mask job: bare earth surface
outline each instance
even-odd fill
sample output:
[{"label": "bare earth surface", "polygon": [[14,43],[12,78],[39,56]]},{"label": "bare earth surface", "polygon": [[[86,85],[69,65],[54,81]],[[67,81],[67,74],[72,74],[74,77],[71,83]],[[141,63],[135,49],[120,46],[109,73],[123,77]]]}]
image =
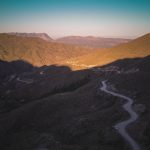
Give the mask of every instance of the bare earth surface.
[{"label": "bare earth surface", "polygon": [[130,98],[126,96],[122,95],[118,93],[117,93],[107,90],[107,86],[106,81],[102,81],[102,85],[103,85],[100,89],[105,92],[114,96],[116,96],[120,98],[122,98],[128,101],[127,102],[127,103],[124,104],[123,107],[130,115],[130,118],[129,119],[119,123],[115,125],[115,129],[119,130],[118,131],[122,136],[131,146],[133,150],[140,150],[140,147],[136,141],[127,133],[126,128],[128,125],[134,122],[138,119],[138,115],[134,111],[132,108],[133,100]]}]

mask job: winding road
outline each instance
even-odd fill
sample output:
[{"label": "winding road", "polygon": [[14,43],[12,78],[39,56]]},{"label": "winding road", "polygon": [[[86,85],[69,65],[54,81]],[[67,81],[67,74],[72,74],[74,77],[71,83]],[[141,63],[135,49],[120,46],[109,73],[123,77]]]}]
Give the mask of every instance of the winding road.
[{"label": "winding road", "polygon": [[16,80],[20,82],[27,83],[25,84],[29,84],[33,83],[33,80],[29,79],[23,80],[18,77]]},{"label": "winding road", "polygon": [[107,90],[107,86],[106,81],[102,81],[102,87],[100,87],[101,90],[107,93],[120,98],[127,100],[127,103],[124,104],[123,107],[130,115],[130,118],[129,119],[116,124],[115,127],[116,131],[117,129],[118,131],[123,138],[129,143],[133,150],[141,150],[139,144],[130,136],[126,130],[126,127],[130,124],[137,120],[138,119],[138,115],[132,108],[133,100],[130,98],[121,94],[117,93],[116,93],[112,91]]}]

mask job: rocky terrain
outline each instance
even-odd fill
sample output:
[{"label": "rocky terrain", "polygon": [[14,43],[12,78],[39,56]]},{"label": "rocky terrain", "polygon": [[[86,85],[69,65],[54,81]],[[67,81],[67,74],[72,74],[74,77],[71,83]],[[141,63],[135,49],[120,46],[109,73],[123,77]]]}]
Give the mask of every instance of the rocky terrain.
[{"label": "rocky terrain", "polygon": [[[2,78],[1,84],[1,99],[0,106],[1,110],[0,119],[0,133],[1,149],[7,150],[14,149],[38,149],[42,148],[51,149],[60,149],[64,150],[69,149],[104,149],[108,150],[117,149],[131,149],[125,141],[124,141],[113,127],[116,123],[127,118],[128,114],[121,109],[121,106],[124,101],[105,93],[99,89],[102,80],[108,80],[109,86],[112,90],[120,92],[132,97],[135,101],[134,108],[140,116],[137,122],[128,129],[131,134],[140,144],[144,150],[148,150],[149,142],[149,122],[147,121],[150,115],[149,110],[149,105],[148,101],[149,97],[149,91],[148,93],[150,79],[148,65],[150,64],[150,60],[149,56],[144,58],[130,59],[118,61],[103,67],[102,71],[97,67],[92,69],[77,71],[73,71],[69,68],[64,66],[48,66],[27,70],[14,74],[14,72]],[[108,68],[117,68],[118,72],[115,70],[108,71]],[[134,70],[141,70],[142,71],[136,71]]]},{"label": "rocky terrain", "polygon": [[[118,123],[129,118],[129,114],[121,108],[125,102],[122,98],[116,97],[101,90],[102,85],[102,81],[107,80],[108,89],[117,93],[123,94],[133,99],[133,108],[139,116],[138,120],[128,126],[127,131],[140,146],[142,150],[150,150],[150,122],[149,101],[150,95],[149,91],[150,87],[150,63],[148,35],[129,43],[126,54],[123,49],[119,60],[119,48],[116,47],[116,56],[113,62],[103,65],[98,65],[99,61],[96,66],[87,68],[89,64],[78,64],[85,68],[84,69],[76,70],[72,70],[69,65],[55,64],[44,65],[38,66],[28,62],[20,58],[28,58],[24,56],[18,57],[20,53],[17,53],[15,51],[20,52],[24,42],[32,39],[31,47],[26,47],[29,51],[33,47],[41,46],[41,40],[39,39],[30,38],[26,39],[25,37],[19,38],[15,36],[2,35],[0,43],[1,50],[0,73],[0,149],[5,150],[43,150],[100,150],[127,150],[131,149],[130,144],[123,139],[114,126]],[[136,45],[138,46],[137,51],[130,59],[130,51]],[[69,61],[67,51],[67,56],[63,62]],[[42,46],[49,46],[46,41]],[[13,58],[6,60],[10,54]],[[91,61],[93,58],[93,51],[88,56],[91,54]],[[105,56],[112,56],[111,52]],[[122,48],[127,46],[127,44],[121,46]],[[33,55],[32,60],[37,55]],[[56,44],[53,48],[57,49]],[[65,53],[66,49],[61,51]],[[110,49],[105,51],[109,53]],[[103,56],[99,55],[100,59]],[[7,40],[8,44],[5,45]],[[139,41],[140,45],[137,45]],[[26,48],[24,53],[26,54]]]},{"label": "rocky terrain", "polygon": [[83,69],[90,65],[91,66],[96,66],[108,64],[119,59],[130,58],[140,57],[144,57],[150,54],[150,33],[143,36],[131,41],[127,43],[121,44],[117,46],[113,46],[115,47],[105,49],[101,49],[101,51],[96,51],[91,54],[84,55],[83,57],[81,56],[75,57],[77,58],[72,58],[68,60],[67,59],[66,65],[70,65],[73,68],[79,69]]},{"label": "rocky terrain", "polygon": [[[100,78],[93,78],[94,74],[90,70],[76,71],[72,71],[66,67],[49,66],[49,67],[38,68],[33,71],[14,75],[12,79],[12,75],[3,79],[1,89],[1,105],[0,133],[1,149],[38,149],[42,148],[53,149],[87,149],[87,147],[90,149],[104,148],[108,149],[117,144],[118,149],[124,146],[122,141],[109,123],[113,124],[124,112],[117,113],[119,110],[119,100],[117,103],[114,98],[108,101],[111,96],[104,94],[98,90]],[[109,116],[114,111],[114,115],[109,118],[104,118],[104,114]],[[30,80],[29,79],[33,81],[29,83],[20,82]],[[111,135],[115,138],[111,139],[110,135]],[[19,76],[21,81],[17,80]],[[111,145],[107,146],[109,142]]]},{"label": "rocky terrain", "polygon": [[39,66],[55,64],[61,63],[62,60],[71,59],[69,58],[80,56],[86,54],[88,54],[94,51],[96,51],[99,49],[88,48],[75,46],[46,41],[39,38],[34,37],[20,37],[15,35],[1,34],[0,35],[0,60],[6,61],[11,62],[9,61],[21,60],[26,61],[31,64],[35,66]]}]

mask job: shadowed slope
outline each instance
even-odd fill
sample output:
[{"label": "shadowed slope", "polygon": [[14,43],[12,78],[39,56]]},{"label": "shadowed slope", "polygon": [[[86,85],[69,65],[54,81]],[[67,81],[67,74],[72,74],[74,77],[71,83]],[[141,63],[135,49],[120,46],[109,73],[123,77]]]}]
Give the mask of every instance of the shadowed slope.
[{"label": "shadowed slope", "polygon": [[[126,59],[117,61],[104,67],[103,71],[99,70],[96,72],[92,70],[87,70],[73,71],[66,66],[44,66],[36,69],[36,70],[17,75],[18,76],[10,80],[4,80],[4,86],[1,87],[0,120],[0,148],[3,150],[8,150],[12,149],[19,150],[36,150],[40,149],[55,150],[95,150],[99,149],[106,150],[121,150],[119,149],[129,150],[128,146],[121,138],[113,127],[116,123],[128,118],[128,114],[123,111],[121,107],[122,103],[118,98],[103,92],[99,90],[100,82],[107,79],[110,84],[108,85],[111,90],[115,90],[114,92],[127,94],[132,98],[134,95],[134,108],[139,114],[139,123],[133,124],[129,128],[129,132],[140,144],[144,150],[149,150],[150,148],[149,140],[150,134],[149,121],[150,115],[149,108],[150,70],[148,69],[150,64],[150,60],[149,56],[144,58]],[[116,71],[107,72],[108,66],[115,66],[120,70],[120,74]],[[28,79],[34,80],[30,84],[19,81]],[[139,109],[139,104],[144,107],[144,110]],[[132,69],[136,69],[136,71],[129,71]]]}]

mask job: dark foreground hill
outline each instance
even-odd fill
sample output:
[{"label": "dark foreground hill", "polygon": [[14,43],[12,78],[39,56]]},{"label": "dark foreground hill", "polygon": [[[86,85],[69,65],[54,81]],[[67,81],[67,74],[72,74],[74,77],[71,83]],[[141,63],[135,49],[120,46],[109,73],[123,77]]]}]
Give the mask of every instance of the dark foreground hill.
[{"label": "dark foreground hill", "polygon": [[[26,69],[15,73],[13,71],[6,75],[1,79],[0,96],[0,149],[5,150],[28,150],[39,150],[43,149],[48,150],[96,150],[100,149],[105,150],[129,150],[130,148],[128,144],[127,144],[113,127],[116,123],[126,119],[129,117],[127,113],[121,107],[124,101],[103,92],[99,89],[102,80],[107,80],[110,89],[129,96],[135,101],[133,106],[139,115],[139,120],[127,128],[129,132],[140,145],[143,150],[150,150],[150,121],[150,113],[149,111],[150,105],[149,101],[150,95],[149,91],[150,87],[150,72],[149,68],[150,64],[150,57],[143,57],[145,58],[125,59],[119,60],[107,65],[79,71],[72,71],[68,66],[59,66],[53,65],[49,66],[37,67],[31,66],[30,69]],[[6,69],[11,67],[13,63],[8,63]],[[27,64],[23,66],[30,66],[30,64]]]}]

